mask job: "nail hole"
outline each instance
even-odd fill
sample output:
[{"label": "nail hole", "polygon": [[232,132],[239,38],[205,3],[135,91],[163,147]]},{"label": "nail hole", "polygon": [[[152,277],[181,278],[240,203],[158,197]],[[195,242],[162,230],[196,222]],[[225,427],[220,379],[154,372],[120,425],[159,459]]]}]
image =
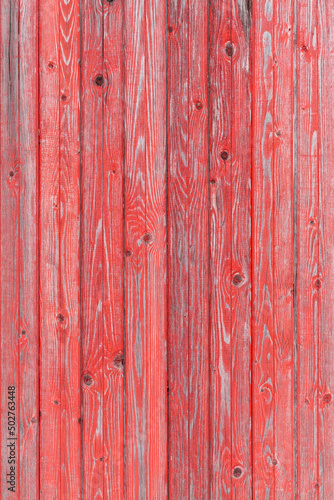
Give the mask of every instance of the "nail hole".
[{"label": "nail hole", "polygon": [[21,333],[23,334],[21,335],[26,335],[26,331],[24,330],[23,329]]},{"label": "nail hole", "polygon": [[60,405],[60,402],[57,400],[55,400],[54,403],[56,406]]},{"label": "nail hole", "polygon": [[331,395],[332,394],[325,394],[323,398],[324,402],[326,403],[330,403],[332,398]]},{"label": "nail hole", "polygon": [[93,384],[93,380],[90,374],[85,374],[83,378],[83,380],[85,384],[85,385],[90,386]]},{"label": "nail hole", "polygon": [[316,279],[315,283],[315,287],[318,289],[322,288],[321,287],[321,283],[320,279]]},{"label": "nail hole", "polygon": [[221,153],[221,158],[225,161],[228,159],[229,155],[227,151],[225,150],[224,149]]},{"label": "nail hole", "polygon": [[173,28],[170,26],[169,25],[168,30],[170,33],[173,32]]},{"label": "nail hole", "polygon": [[13,177],[14,176],[14,172],[12,171],[9,172],[10,177]]},{"label": "nail hole", "polygon": [[233,471],[233,475],[235,478],[239,478],[242,474],[242,469],[240,467],[236,467]]},{"label": "nail hole", "polygon": [[37,421],[37,420],[34,416],[31,420],[32,423],[36,423]]},{"label": "nail hole", "polygon": [[129,257],[132,255],[132,251],[128,249],[127,251],[126,249],[126,256]]},{"label": "nail hole", "polygon": [[234,275],[233,279],[233,283],[236,287],[237,286],[241,283],[242,283],[243,279],[241,275],[238,273]]},{"label": "nail hole", "polygon": [[217,182],[216,179],[211,179],[210,181],[211,185],[217,184],[215,183]]},{"label": "nail hole", "polygon": [[278,462],[275,458],[274,460],[273,458],[272,463],[275,467],[276,466]]},{"label": "nail hole", "polygon": [[62,94],[61,99],[62,101],[66,101],[67,97],[65,94]]},{"label": "nail hole", "polygon": [[234,50],[233,51],[233,46],[231,42],[227,42],[225,46],[225,51],[228,56],[228,57],[232,57]]},{"label": "nail hole", "polygon": [[153,238],[151,233],[146,233],[142,238],[143,241],[145,245],[147,245],[151,242]]},{"label": "nail hole", "polygon": [[57,317],[57,321],[61,323],[63,322],[65,318],[64,317],[62,314],[58,314]]},{"label": "nail hole", "polygon": [[52,69],[56,66],[55,65],[54,63],[50,61],[48,64],[48,68]]},{"label": "nail hole", "polygon": [[104,77],[101,75],[97,75],[94,81],[95,84],[100,87],[103,86],[104,82]]},{"label": "nail hole", "polygon": [[203,104],[199,101],[197,102],[196,103],[196,108],[197,110],[201,110],[203,108]]},{"label": "nail hole", "polygon": [[303,52],[307,52],[308,50],[308,48],[304,43],[301,48]]},{"label": "nail hole", "polygon": [[309,405],[310,404],[310,400],[307,398],[306,397],[304,401],[306,405]]}]

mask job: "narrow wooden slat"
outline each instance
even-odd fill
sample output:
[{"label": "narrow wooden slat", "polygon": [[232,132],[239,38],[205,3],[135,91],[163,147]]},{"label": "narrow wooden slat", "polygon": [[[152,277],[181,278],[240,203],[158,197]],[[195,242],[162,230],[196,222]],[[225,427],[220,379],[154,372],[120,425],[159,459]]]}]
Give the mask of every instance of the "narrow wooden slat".
[{"label": "narrow wooden slat", "polygon": [[211,418],[210,425],[211,451],[211,499],[232,498],[231,481],[232,441],[231,399],[231,361],[232,305],[231,301],[232,237],[232,191],[231,187],[232,173],[231,161],[232,155],[232,70],[231,59],[226,53],[226,44],[231,41],[232,28],[231,15],[231,2],[217,0],[211,2],[210,17],[210,184],[210,319],[211,326],[210,345],[211,366],[210,397]]},{"label": "narrow wooden slat", "polygon": [[210,283],[211,299],[211,404],[212,498],[247,498],[251,496],[251,384],[250,373],[251,351],[251,314],[250,303],[251,267],[250,263],[251,211],[251,103],[250,86],[251,64],[251,13],[247,2],[217,2],[211,2],[210,90],[211,104],[210,144],[211,226],[210,238],[211,246]]},{"label": "narrow wooden slat", "polygon": [[20,437],[20,456],[19,473],[17,480],[20,484],[20,490],[21,498],[39,498],[39,332],[38,277],[38,125],[38,18],[37,0],[25,0],[20,2],[20,22],[19,27],[20,37],[19,58],[20,100],[19,105],[20,139],[20,162],[21,166],[20,207],[20,321],[18,334],[19,342],[20,368],[20,424],[22,431]]},{"label": "narrow wooden slat", "polygon": [[60,307],[58,314],[61,366],[61,401],[61,499],[80,499],[81,475],[81,426],[79,421],[81,413],[81,396],[80,383],[81,361],[80,304],[80,109],[80,0],[61,0],[59,4],[59,39],[60,105],[59,124],[60,128],[59,139],[59,246],[60,290]]},{"label": "narrow wooden slat", "polygon": [[208,180],[208,84],[207,80],[208,62],[208,1],[200,2],[180,0],[169,0],[168,5],[169,42],[168,47],[168,134],[169,182],[168,187],[169,199],[168,203],[169,223],[168,236],[169,264],[169,415],[169,495],[170,499],[187,498],[209,498],[210,493],[209,472],[209,307],[208,286],[209,257]]},{"label": "narrow wooden slat", "polygon": [[[20,315],[21,248],[20,205],[22,190],[22,167],[20,143],[20,97],[19,48],[19,37],[20,15],[18,2],[3,1],[1,5],[1,56],[0,79],[1,91],[7,99],[1,101],[1,254],[1,429],[2,433],[1,446],[1,498],[20,499],[20,439],[22,435],[20,427],[21,413],[20,346],[21,342]],[[7,461],[11,450],[14,454],[15,478],[12,485],[7,483],[10,466]],[[9,412],[14,410],[14,426],[9,424]],[[13,401],[8,398],[9,387],[13,388],[11,393]],[[13,490],[8,490],[11,485]]]},{"label": "narrow wooden slat", "polygon": [[333,474],[334,452],[334,371],[333,367],[334,359],[334,316],[333,312],[334,292],[334,255],[333,251],[334,243],[334,189],[333,180],[334,138],[333,134],[334,110],[333,92],[334,88],[334,57],[333,53],[334,35],[334,21],[333,2],[318,2],[317,26],[318,80],[318,136],[319,158],[319,268],[318,272],[319,286],[319,341],[318,348],[319,370],[319,386],[318,439],[319,445],[318,468],[319,498],[334,498],[334,479]]},{"label": "narrow wooden slat", "polygon": [[297,238],[297,349],[297,440],[296,444],[297,456],[297,489],[299,498],[318,498],[319,470],[318,416],[319,404],[318,394],[319,388],[319,290],[317,283],[319,267],[319,187],[318,148],[318,81],[317,0],[300,0],[297,9],[297,40],[296,51],[297,73],[297,123],[298,127],[297,142],[297,222],[296,232]]},{"label": "narrow wooden slat", "polygon": [[254,496],[279,498],[283,495],[294,496],[293,397],[293,181],[293,2],[289,0],[269,2],[262,1],[254,3],[253,98],[253,241],[252,245],[253,269],[253,446]]},{"label": "narrow wooden slat", "polygon": [[40,286],[41,310],[41,495],[52,498],[80,498],[80,445],[81,441],[80,430],[80,258],[79,245],[80,235],[80,131],[79,100],[80,96],[79,75],[80,40],[79,35],[79,0],[63,0],[59,3],[40,1],[40,8],[40,175]]},{"label": "narrow wooden slat", "polygon": [[83,413],[83,498],[103,498],[105,477],[104,452],[104,381],[103,362],[104,350],[103,331],[103,292],[105,276],[103,265],[103,202],[104,190],[103,183],[104,175],[103,152],[103,116],[105,87],[103,61],[103,18],[104,2],[86,0],[82,2],[82,113],[82,274],[82,325]]},{"label": "narrow wooden slat", "polygon": [[122,80],[123,49],[122,42],[122,27],[123,5],[121,0],[115,0],[111,3],[105,2],[104,13],[104,32],[103,36],[104,50],[103,68],[106,81],[103,129],[104,136],[103,155],[103,265],[104,272],[103,289],[103,307],[104,375],[104,418],[103,422],[105,478],[104,485],[104,498],[123,500],[124,496],[124,380],[123,376],[124,366],[123,335],[123,175],[123,123]]},{"label": "narrow wooden slat", "polygon": [[124,24],[125,148],[125,236],[126,346],[126,490],[128,498],[167,498],[167,407],[166,308],[166,111],[165,24],[166,20],[165,3],[158,0],[126,0],[124,6]]},{"label": "narrow wooden slat", "polygon": [[39,232],[40,244],[40,407],[40,486],[41,496],[49,497],[60,496],[61,424],[61,387],[59,383],[61,367],[59,331],[57,317],[60,305],[59,239],[59,101],[61,97],[59,93],[59,4],[42,0],[39,4],[39,22],[40,26],[39,41],[40,85],[40,224]]},{"label": "narrow wooden slat", "polygon": [[[232,256],[230,281],[232,279],[231,296],[231,370],[232,380],[231,391],[232,449],[232,498],[251,498],[252,481],[251,446],[251,258],[251,97],[251,49],[250,45],[252,19],[249,1],[233,0],[232,5],[232,25],[231,40],[233,53],[231,54],[232,86],[231,114],[232,118],[231,149],[231,182],[232,198],[231,203],[232,235],[231,244]],[[228,57],[229,44],[226,48]]]}]

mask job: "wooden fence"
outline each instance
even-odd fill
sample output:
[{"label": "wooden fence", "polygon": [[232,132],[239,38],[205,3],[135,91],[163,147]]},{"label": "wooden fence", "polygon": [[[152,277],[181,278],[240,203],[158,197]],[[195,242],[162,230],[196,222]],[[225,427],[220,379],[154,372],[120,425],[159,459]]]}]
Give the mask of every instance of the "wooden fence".
[{"label": "wooden fence", "polygon": [[38,0],[0,0],[0,13],[1,313],[1,499],[169,500],[334,499],[334,0]]}]

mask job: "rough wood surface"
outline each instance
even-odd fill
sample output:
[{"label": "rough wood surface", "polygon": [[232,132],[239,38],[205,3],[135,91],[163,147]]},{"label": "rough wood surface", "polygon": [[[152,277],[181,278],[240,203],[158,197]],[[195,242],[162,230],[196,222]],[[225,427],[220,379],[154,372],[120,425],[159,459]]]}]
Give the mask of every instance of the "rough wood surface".
[{"label": "rough wood surface", "polygon": [[[219,499],[334,498],[333,330],[334,268],[333,98],[334,80],[334,2],[313,0],[2,0],[0,7],[0,135],[1,419],[0,497],[6,499]],[[15,492],[8,489],[10,438],[15,441]],[[9,403],[15,385],[15,429],[10,436]]]},{"label": "rough wood surface", "polygon": [[210,253],[211,329],[211,430],[212,477],[211,498],[247,498],[251,496],[252,475],[251,452],[251,379],[250,375],[251,347],[251,268],[250,264],[251,234],[251,46],[251,12],[245,2],[229,2],[215,1],[211,3],[210,22],[211,28],[210,51],[210,96],[211,100],[210,113]]},{"label": "rough wood surface", "polygon": [[254,21],[253,68],[253,167],[252,186],[252,283],[253,323],[252,327],[253,345],[252,351],[253,395],[253,492],[260,497],[277,498],[283,495],[294,496],[294,428],[293,424],[294,406],[293,396],[294,392],[293,354],[294,346],[293,283],[294,278],[293,257],[293,112],[294,108],[293,59],[294,6],[291,0],[267,2],[262,0],[254,4],[253,17]]},{"label": "rough wood surface", "polygon": [[168,179],[168,251],[169,275],[168,330],[169,352],[168,362],[169,388],[169,494],[171,499],[186,498],[207,498],[210,484],[209,463],[209,323],[209,237],[208,202],[209,198],[208,139],[208,2],[169,0],[168,5]]},{"label": "rough wood surface", "polygon": [[166,20],[165,3],[158,0],[125,0],[124,9],[124,127],[125,154],[124,163],[124,183],[125,270],[126,392],[125,420],[126,424],[125,446],[126,450],[126,490],[128,498],[167,498],[167,405],[166,286],[166,73],[165,56],[166,52],[164,32]]},{"label": "rough wood surface", "polygon": [[[38,494],[39,469],[38,436],[39,383],[38,378],[38,328],[37,271],[37,197],[38,155],[37,130],[38,126],[37,103],[31,96],[36,96],[38,83],[37,38],[36,26],[37,20],[37,5],[35,1],[10,2],[5,0],[1,5],[1,45],[0,86],[3,97],[0,108],[1,216],[1,402],[1,498],[35,498]],[[11,491],[7,482],[11,466],[15,467],[15,488]],[[9,437],[15,438],[15,461],[8,462],[9,450],[8,445],[12,443]],[[15,409],[9,407],[9,387],[15,387],[14,396]]]},{"label": "rough wood surface", "polygon": [[79,498],[81,479],[80,457],[81,453],[80,408],[81,395],[80,386],[80,165],[80,116],[79,112],[80,94],[79,73],[80,39],[79,29],[80,23],[78,0],[63,0],[58,3],[41,0],[39,4],[40,12],[39,50],[40,96],[40,250],[39,273],[41,326],[40,331],[40,402],[41,416],[40,433],[41,439],[40,450],[41,470],[40,495],[46,498]]}]

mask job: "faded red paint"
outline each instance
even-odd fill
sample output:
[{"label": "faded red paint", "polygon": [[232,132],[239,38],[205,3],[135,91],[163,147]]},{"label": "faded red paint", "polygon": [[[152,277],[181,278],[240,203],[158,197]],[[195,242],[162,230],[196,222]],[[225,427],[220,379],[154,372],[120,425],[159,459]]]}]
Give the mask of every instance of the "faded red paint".
[{"label": "faded red paint", "polygon": [[[334,270],[333,96],[334,78],[333,3],[316,0],[166,0],[2,0],[1,5],[0,79],[1,239],[1,499],[171,499],[334,498],[333,328]],[[9,489],[8,441],[15,440],[15,492]]]}]

